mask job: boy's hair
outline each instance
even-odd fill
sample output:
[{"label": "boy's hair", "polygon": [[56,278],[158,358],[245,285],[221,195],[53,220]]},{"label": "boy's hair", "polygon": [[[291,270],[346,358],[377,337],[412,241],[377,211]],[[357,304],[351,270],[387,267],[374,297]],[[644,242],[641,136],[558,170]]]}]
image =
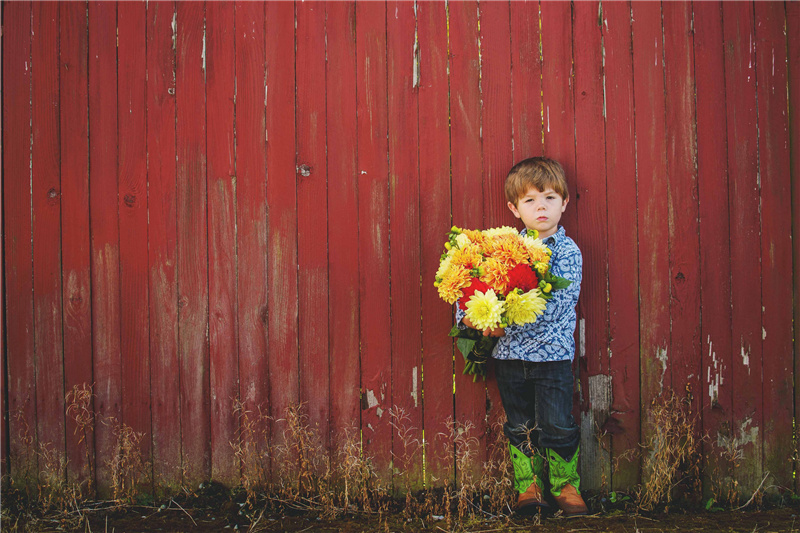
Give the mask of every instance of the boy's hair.
[{"label": "boy's hair", "polygon": [[549,188],[561,196],[564,200],[568,199],[568,189],[563,168],[557,161],[542,157],[532,157],[518,163],[509,171],[505,183],[505,193],[508,201],[516,205],[519,199],[526,195],[532,186],[541,192]]}]

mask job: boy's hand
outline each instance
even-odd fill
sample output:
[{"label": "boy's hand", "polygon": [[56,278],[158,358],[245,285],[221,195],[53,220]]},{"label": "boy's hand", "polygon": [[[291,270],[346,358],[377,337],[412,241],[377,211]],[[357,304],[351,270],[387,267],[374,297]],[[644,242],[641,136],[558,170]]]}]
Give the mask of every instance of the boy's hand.
[{"label": "boy's hand", "polygon": [[485,336],[494,337],[501,337],[505,335],[505,333],[504,328],[500,327],[496,327],[498,328],[492,329],[487,328],[483,331],[483,335]]},{"label": "boy's hand", "polygon": [[[504,329],[500,327],[493,329],[488,328],[482,331],[484,336],[501,337],[505,335]],[[466,315],[462,320],[462,323],[468,327],[473,329],[477,329],[474,325],[469,319]]]}]

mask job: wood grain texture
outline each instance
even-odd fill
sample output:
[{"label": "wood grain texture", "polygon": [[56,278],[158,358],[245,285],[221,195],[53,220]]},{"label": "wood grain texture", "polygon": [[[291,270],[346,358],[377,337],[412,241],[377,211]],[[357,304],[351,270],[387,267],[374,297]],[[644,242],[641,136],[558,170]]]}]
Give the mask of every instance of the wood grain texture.
[{"label": "wood grain texture", "polygon": [[177,208],[178,337],[180,374],[182,465],[184,481],[193,486],[210,476],[210,401],[208,323],[207,163],[205,31],[204,27],[205,7],[203,3],[177,3],[176,82]]},{"label": "wood grain texture", "polygon": [[787,43],[784,33],[786,13],[781,3],[754,3],[755,19],[755,73],[757,81],[758,157],[761,193],[762,335],[762,354],[764,427],[764,471],[772,474],[774,484],[785,488],[793,484],[793,472],[788,466],[793,453],[791,443],[793,431],[792,384],[794,380],[792,317],[792,295],[786,288],[786,281],[792,276],[792,236],[786,224],[792,217],[791,194],[788,108],[787,95]]},{"label": "wood grain texture", "polygon": [[3,11],[7,27],[4,31],[3,62],[3,132],[17,132],[5,140],[3,158],[4,234],[5,281],[6,287],[4,309],[14,308],[14,312],[6,315],[8,423],[10,473],[16,478],[31,475],[38,469],[38,458],[31,451],[35,436],[36,415],[34,337],[32,325],[34,319],[32,274],[33,270],[31,174],[31,4],[22,2],[6,5]]},{"label": "wood grain texture", "polygon": [[741,463],[733,472],[743,492],[754,492],[763,478],[763,423],[762,388],[756,385],[762,381],[762,329],[761,314],[753,311],[753,306],[762,305],[762,285],[752,281],[761,278],[762,266],[759,247],[753,248],[752,243],[759,242],[762,237],[760,214],[760,185],[758,171],[758,154],[755,55],[756,51],[754,29],[753,6],[748,3],[723,4],[723,29],[725,64],[729,185],[730,241],[732,323],[731,336],[733,401],[731,434],[729,443],[741,456]]},{"label": "wood grain texture", "polygon": [[422,280],[421,310],[422,320],[422,341],[424,372],[422,386],[424,393],[424,425],[426,436],[426,483],[441,485],[447,480],[453,481],[453,460],[454,454],[452,441],[438,437],[447,433],[447,419],[453,420],[454,402],[452,383],[453,368],[453,342],[446,334],[453,325],[452,308],[442,301],[433,285],[447,231],[451,223],[450,133],[449,128],[447,14],[444,4],[436,3],[419,3],[417,13],[417,23],[419,43],[419,159]]},{"label": "wood grain texture", "polygon": [[350,439],[356,439],[360,425],[359,288],[357,155],[355,2],[335,2],[327,4],[326,36],[328,44],[326,70],[327,109],[328,223],[327,231],[328,249],[329,298],[328,305],[329,320],[330,380],[335,386],[331,394],[332,448],[339,449]]},{"label": "wood grain texture", "polygon": [[178,330],[175,326],[178,318],[176,138],[176,83],[174,33],[177,14],[174,2],[149,2],[147,17],[147,140],[148,162],[149,271],[149,304],[152,440],[153,471],[156,488],[176,487],[181,478],[180,392],[179,382]]},{"label": "wood grain texture", "polygon": [[146,132],[146,6],[138,3],[123,3],[118,6],[117,15],[118,37],[118,94],[117,98],[119,137],[119,164],[118,168],[120,244],[120,299],[125,304],[121,307],[120,326],[122,354],[122,382],[123,422],[141,436],[140,451],[144,461],[151,464],[152,437],[150,389],[149,319],[148,208]]},{"label": "wood grain texture", "polygon": [[239,462],[230,443],[236,440],[239,423],[233,412],[234,402],[239,396],[236,277],[238,273],[236,242],[236,192],[234,138],[235,55],[234,44],[234,7],[233,3],[211,2],[206,4],[206,45],[207,119],[209,288],[209,323],[211,418],[211,478],[233,486],[239,482]]},{"label": "wood grain texture", "polygon": [[357,85],[358,121],[358,188],[360,300],[362,425],[364,454],[373,458],[378,477],[387,484],[391,478],[391,463],[392,429],[389,423],[389,410],[392,406],[391,373],[389,227],[387,212],[389,188],[388,179],[388,137],[386,47],[386,8],[384,4],[368,3],[356,3]]},{"label": "wood grain texture", "polygon": [[422,400],[422,336],[420,278],[420,184],[418,150],[419,140],[417,75],[415,71],[416,22],[414,4],[393,0],[387,4],[388,12],[395,14],[387,18],[388,97],[389,225],[391,240],[390,274],[392,367],[392,405],[391,420],[394,426],[392,449],[394,472],[393,484],[395,492],[401,494],[410,489],[420,489],[423,485],[422,441],[423,437]]},{"label": "wood grain texture", "polygon": [[[74,386],[91,386],[94,382],[92,372],[90,241],[88,116],[88,21],[85,3],[60,4],[60,42],[59,75],[61,146],[62,219],[62,267],[65,392],[71,392]],[[78,427],[68,405],[66,424],[66,440],[69,478],[81,481],[89,480],[93,483],[94,440],[92,432],[76,431]]]},{"label": "wood grain texture", "polygon": [[567,209],[577,209],[577,222],[582,231],[577,242],[583,256],[583,276],[578,307],[578,342],[575,357],[580,368],[581,412],[581,445],[582,487],[606,491],[612,478],[610,448],[611,438],[601,429],[610,415],[612,393],[611,386],[608,333],[609,329],[608,298],[608,252],[607,219],[608,215],[606,167],[604,86],[603,71],[602,22],[598,15],[601,11],[597,2],[583,2],[574,5],[574,37],[576,174],[574,192]]},{"label": "wood grain texture", "polygon": [[116,4],[94,2],[89,4],[89,168],[92,259],[92,312],[93,366],[97,412],[108,424],[97,424],[95,437],[98,492],[100,496],[108,496],[111,484],[109,462],[113,459],[116,448],[116,438],[113,434],[112,423],[122,419],[120,313],[120,261],[118,207],[118,143],[117,90],[110,91],[105,88],[117,86],[116,27],[117,13]]},{"label": "wood grain texture", "polygon": [[604,3],[603,16],[603,34],[605,54],[606,150],[606,163],[608,215],[607,221],[609,268],[609,364],[612,383],[612,415],[602,429],[612,434],[612,452],[616,467],[612,477],[612,490],[633,486],[638,480],[639,462],[635,455],[640,438],[639,383],[639,346],[640,342],[639,311],[639,246],[638,233],[636,163],[634,120],[632,37],[632,24],[630,3]]},{"label": "wood grain texture", "polygon": [[60,140],[58,64],[59,10],[57,4],[37,3],[32,6],[31,64],[32,70],[31,125],[32,129],[31,152],[32,235],[33,247],[33,324],[35,355],[36,409],[36,434],[40,452],[45,447],[53,456],[59,476],[63,475],[63,461],[65,457],[65,422],[61,258],[61,223]]},{"label": "wood grain texture", "polygon": [[297,170],[294,175],[276,176],[272,178],[297,180],[297,210],[299,329],[303,333],[299,339],[300,397],[307,410],[309,426],[318,431],[323,449],[328,452],[330,443],[330,400],[329,317],[328,313],[329,291],[328,248],[320,245],[320,236],[326,236],[324,229],[328,222],[326,136],[327,119],[326,108],[325,44],[326,12],[324,4],[301,3],[296,6],[296,78],[297,82],[296,107]]},{"label": "wood grain texture", "polygon": [[709,497],[713,471],[723,484],[730,485],[731,466],[720,454],[719,443],[731,437],[733,391],[731,342],[730,227],[727,162],[729,149],[725,136],[719,134],[720,128],[726,125],[726,98],[723,49],[722,4],[715,2],[706,2],[693,5],[695,30],[694,47],[696,97],[697,172],[699,199],[700,294],[702,309],[701,337],[702,365],[702,385],[699,393],[701,401],[702,431],[710,436],[709,444],[703,448],[706,465],[705,488]]}]

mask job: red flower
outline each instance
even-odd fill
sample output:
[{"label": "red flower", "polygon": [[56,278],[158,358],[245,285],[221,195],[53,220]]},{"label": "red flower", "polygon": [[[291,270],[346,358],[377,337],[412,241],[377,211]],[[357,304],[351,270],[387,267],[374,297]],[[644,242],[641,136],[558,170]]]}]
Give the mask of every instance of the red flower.
[{"label": "red flower", "polygon": [[490,289],[490,286],[482,281],[478,278],[473,278],[471,283],[467,288],[462,289],[463,297],[459,301],[459,306],[464,312],[467,309],[465,304],[469,301],[470,297],[477,291],[485,293]]},{"label": "red flower", "polygon": [[508,274],[509,282],[508,286],[510,290],[518,288],[525,292],[538,288],[539,280],[534,270],[529,265],[523,264],[519,264],[510,270]]}]

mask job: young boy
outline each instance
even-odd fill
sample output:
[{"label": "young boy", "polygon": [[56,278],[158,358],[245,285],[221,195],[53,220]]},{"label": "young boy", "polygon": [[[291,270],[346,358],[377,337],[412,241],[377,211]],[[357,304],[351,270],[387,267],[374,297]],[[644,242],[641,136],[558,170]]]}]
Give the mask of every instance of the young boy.
[{"label": "young boy", "polygon": [[[530,229],[538,230],[540,239],[552,250],[551,267],[553,273],[573,281],[568,288],[554,292],[543,315],[534,323],[482,331],[484,335],[500,337],[493,353],[496,378],[507,420],[503,430],[508,438],[514,470],[514,484],[519,496],[515,511],[522,513],[549,506],[544,499],[543,490],[547,487],[566,516],[586,514],[587,508],[579,492],[578,459],[580,432],[571,413],[573,404],[573,379],[571,364],[575,351],[574,334],[576,322],[576,307],[582,276],[582,257],[579,248],[558,224],[569,200],[564,171],[558,162],[539,157],[522,160],[509,171],[504,185],[509,209]],[[460,327],[473,327],[458,305],[456,317]]]}]

